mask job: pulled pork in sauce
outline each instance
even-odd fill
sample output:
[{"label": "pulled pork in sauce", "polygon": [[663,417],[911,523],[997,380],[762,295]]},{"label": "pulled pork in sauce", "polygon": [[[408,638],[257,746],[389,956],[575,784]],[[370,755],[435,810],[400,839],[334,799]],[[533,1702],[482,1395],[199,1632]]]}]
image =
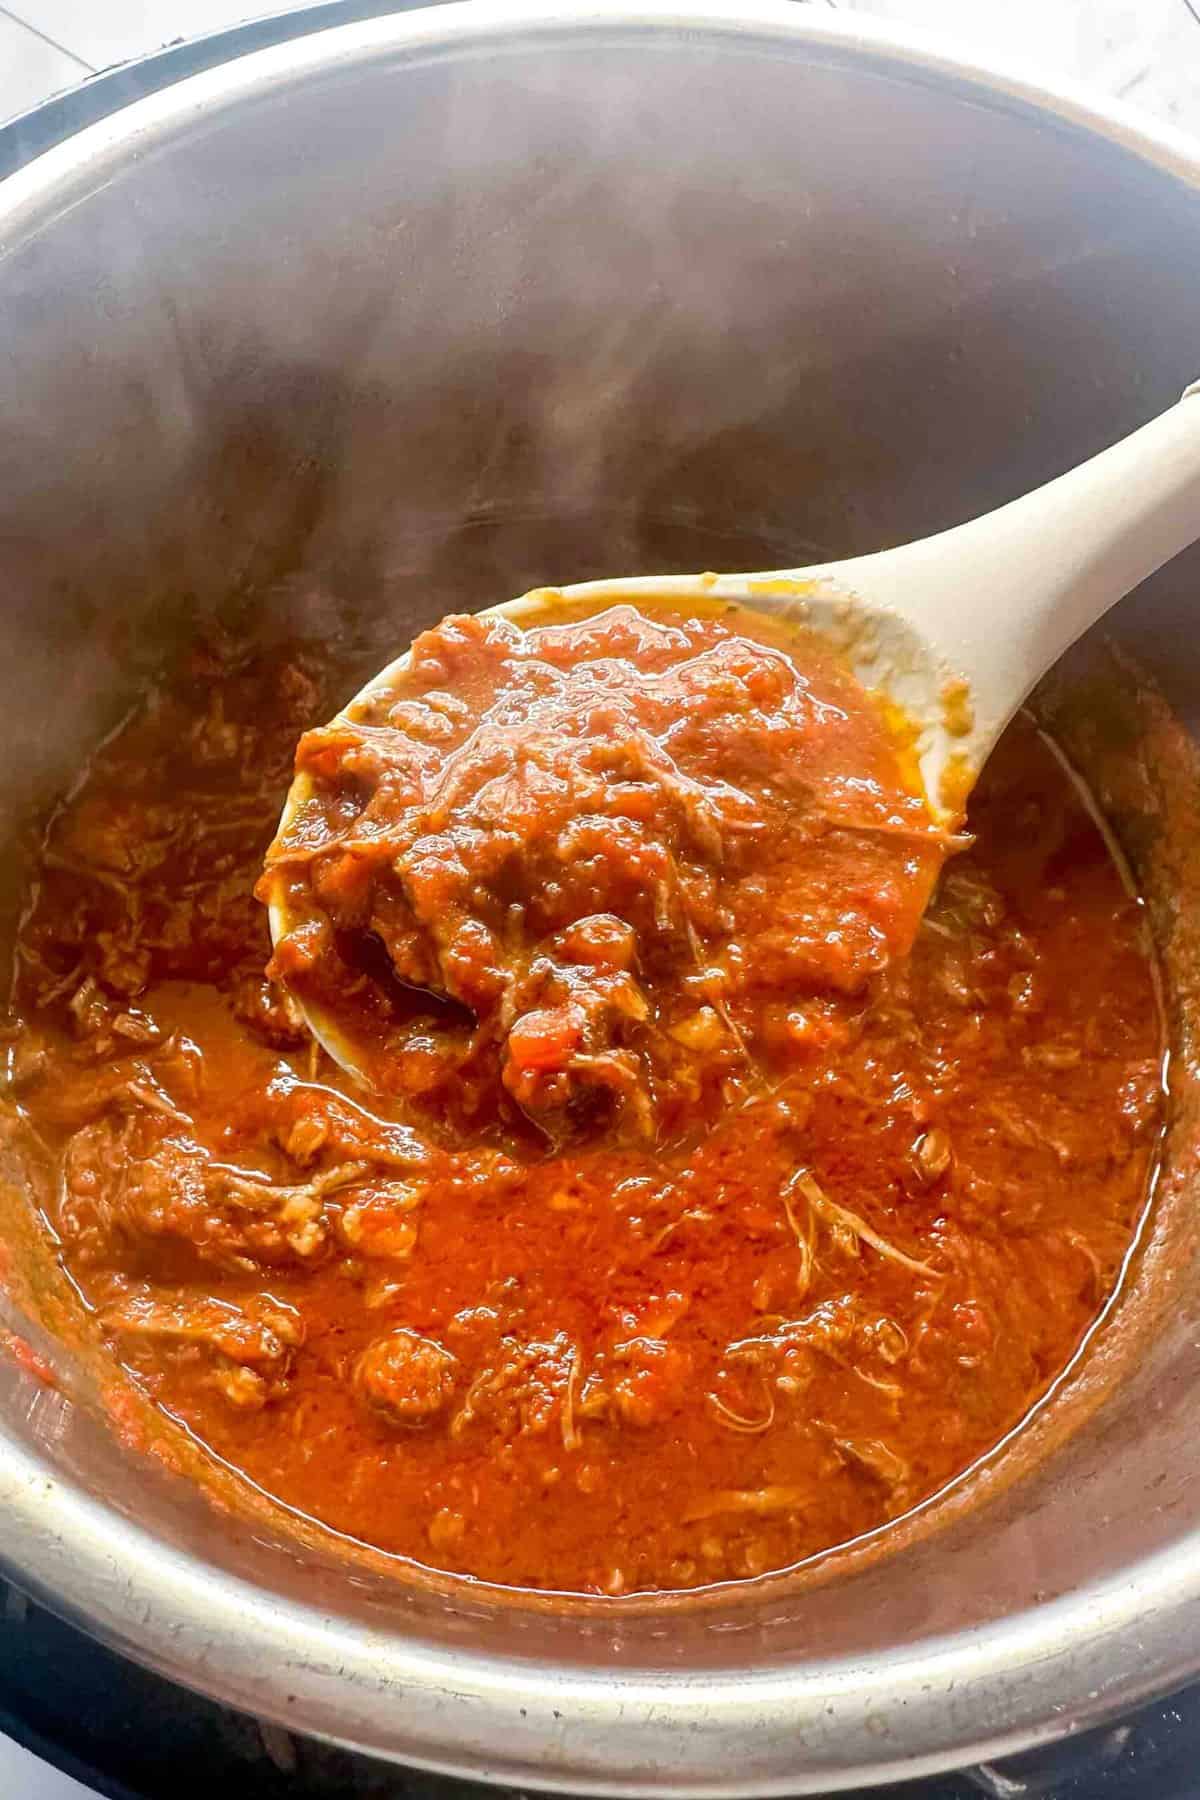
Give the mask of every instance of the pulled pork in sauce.
[{"label": "pulled pork in sauce", "polygon": [[[208,645],[99,751],[47,828],[20,937],[8,1047],[9,1088],[60,1171],[48,1219],[64,1263],[130,1377],[230,1463],[286,1502],[354,1537],[432,1566],[518,1585],[618,1595],[762,1575],[879,1526],[946,1484],[1013,1427],[1070,1359],[1113,1286],[1145,1201],[1160,1119],[1160,1019],[1138,911],[1074,785],[1027,720],[1006,734],[971,805],[972,846],[951,857],[927,914],[920,907],[945,851],[872,704],[832,662],[759,640],[723,618],[671,624],[624,610],[536,633],[454,619],[419,641],[407,676],[366,716],[316,727],[360,675],[350,650]],[[360,1090],[314,1045],[290,990],[368,1035],[383,1091]],[[272,964],[263,910],[252,899],[300,734],[310,799],[272,851],[266,885],[289,922]]]},{"label": "pulled pork in sauce", "polygon": [[624,605],[592,617],[525,630],[501,617],[452,617],[417,640],[406,666],[351,712],[301,739],[296,766],[305,793],[271,851],[260,891],[286,918],[271,973],[368,1047],[366,1067],[374,1088],[411,1096],[468,1125],[522,1114],[555,1143],[582,1132],[667,1142],[762,1088],[779,1003],[859,995],[898,949],[908,949],[946,843],[911,782],[875,702],[815,639],[803,642],[803,671],[784,648],[748,634],[765,624],[741,613],[707,620],[648,616]]}]

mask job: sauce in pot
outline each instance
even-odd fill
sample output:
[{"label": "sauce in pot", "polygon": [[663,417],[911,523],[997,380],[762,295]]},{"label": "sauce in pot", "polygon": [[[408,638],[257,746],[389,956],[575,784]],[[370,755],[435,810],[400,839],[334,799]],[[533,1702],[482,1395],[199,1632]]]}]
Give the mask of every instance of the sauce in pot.
[{"label": "sauce in pot", "polygon": [[[49,826],[20,941],[10,1064],[19,1100],[62,1168],[51,1218],[65,1264],[132,1378],[233,1465],[289,1504],[361,1540],[436,1567],[518,1585],[618,1594],[762,1575],[886,1523],[947,1483],[1015,1425],[1068,1362],[1113,1286],[1144,1205],[1161,1121],[1161,1021],[1139,913],[1077,788],[1028,720],[1010,727],[972,800],[970,847],[946,843],[915,794],[901,749],[867,696],[819,650],[756,639],[740,620],[663,621],[627,609],[533,634],[451,620],[418,642],[409,672],[369,717],[308,731],[298,753],[311,798],[272,852],[267,889],[284,895],[289,926],[274,960],[252,888],[274,827],[296,739],[354,682],[321,645],[265,654],[211,645],[101,749]],[[369,1036],[382,1094],[358,1090],[313,1043],[280,977]]]}]

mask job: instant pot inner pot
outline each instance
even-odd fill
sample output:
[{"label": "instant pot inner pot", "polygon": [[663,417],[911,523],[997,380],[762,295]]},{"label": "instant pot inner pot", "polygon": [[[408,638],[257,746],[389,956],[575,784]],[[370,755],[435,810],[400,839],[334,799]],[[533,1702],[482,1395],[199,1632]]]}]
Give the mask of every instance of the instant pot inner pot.
[{"label": "instant pot inner pot", "polygon": [[[1166,406],[1199,368],[1200,195],[1128,151],[953,82],[793,40],[613,32],[506,51],[502,40],[442,57],[358,56],[205,108],[66,173],[55,193],[20,212],[0,266],[0,585],[0,792],[8,926],[19,898],[27,830],[160,661],[228,608],[275,634],[350,609],[369,620],[389,654],[446,608],[472,608],[533,584],[645,569],[776,566],[856,553],[937,530],[1045,479]],[[1122,759],[1085,722],[1073,736],[1158,896],[1156,922],[1171,968],[1179,1107],[1155,1240],[1103,1340],[1114,1385],[1091,1414],[1076,1380],[1040,1424],[1046,1455],[1014,1483],[1001,1456],[976,1507],[944,1506],[940,1528],[816,1583],[766,1582],[702,1604],[644,1608],[517,1605],[452,1582],[423,1589],[365,1564],[348,1580],[337,1543],[217,1512],[92,1415],[6,1360],[0,1368],[0,1440],[209,1571],[417,1645],[549,1661],[567,1671],[660,1670],[714,1676],[885,1654],[1025,1611],[1169,1548],[1200,1523],[1200,1285],[1190,1233],[1190,1022],[1196,1002],[1179,891],[1190,872],[1159,849],[1191,805],[1186,750],[1166,726],[1147,755],[1139,702],[1128,705]],[[1200,698],[1200,635],[1178,629],[1200,588],[1195,556],[1123,605],[1115,629],[1188,714]],[[348,1697],[295,1723],[389,1746]],[[947,1742],[1037,1715],[1037,1674],[1002,1719],[946,1715]],[[242,1705],[282,1710],[266,1670],[241,1692]],[[804,1754],[834,1771],[838,1755],[814,1723]],[[749,1787],[762,1773],[749,1739],[737,1774]],[[8,1198],[20,1275],[37,1259],[17,1234]],[[202,1680],[183,1646],[172,1671]],[[86,1590],[73,1601],[93,1618],[105,1608]]]}]

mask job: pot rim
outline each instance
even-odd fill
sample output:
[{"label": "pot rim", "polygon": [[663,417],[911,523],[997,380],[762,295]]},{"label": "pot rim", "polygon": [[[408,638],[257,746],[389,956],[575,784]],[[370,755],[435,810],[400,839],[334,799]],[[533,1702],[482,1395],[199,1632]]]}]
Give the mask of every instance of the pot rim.
[{"label": "pot rim", "polygon": [[[367,1752],[458,1776],[599,1794],[715,1796],[804,1794],[910,1778],[1032,1747],[1186,1682],[1200,1667],[1200,1532],[1090,1587],[994,1624],[856,1662],[848,1659],[714,1679],[678,1671],[570,1671],[456,1648],[453,1654],[281,1599],[229,1576],[215,1583],[204,1561],[164,1543],[47,1469],[0,1427],[0,1569],[41,1602],[157,1672],[227,1704]],[[987,64],[925,32],[803,8],[786,0],[714,0],[630,6],[619,0],[455,0],[451,3],[325,28],[238,56],[186,77],[82,129],[0,183],[0,259],[81,200],[118,168],[238,105],[355,68],[444,58],[494,45],[508,53],[593,36],[611,42],[681,32],[737,47],[799,47],[968,91],[1109,143],[1187,185],[1200,189],[1200,144],[1071,85],[1049,85],[1010,63]]]}]

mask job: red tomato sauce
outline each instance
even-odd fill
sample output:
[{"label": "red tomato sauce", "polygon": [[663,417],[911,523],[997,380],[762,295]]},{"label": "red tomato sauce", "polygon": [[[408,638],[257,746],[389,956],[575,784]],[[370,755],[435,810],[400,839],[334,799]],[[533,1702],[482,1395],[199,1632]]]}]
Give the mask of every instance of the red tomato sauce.
[{"label": "red tomato sauce", "polygon": [[[877,707],[819,647],[756,639],[741,620],[664,621],[625,610],[532,633],[453,619],[418,641],[409,669],[353,721],[312,728],[355,681],[325,646],[206,648],[98,753],[48,827],[19,946],[9,1077],[62,1172],[50,1219],[62,1259],[131,1379],[261,1487],[353,1537],[431,1566],[515,1585],[609,1593],[686,1588],[776,1570],[888,1522],[953,1479],[1018,1423],[1070,1359],[1112,1289],[1146,1200],[1161,1118],[1161,1019],[1140,914],[1076,785],[1028,720],[1011,727],[972,799],[972,845],[950,856],[928,912],[921,907],[947,851]],[[385,1092],[361,1090],[313,1043],[292,993],[358,1032]],[[265,886],[288,914],[274,961],[253,888],[297,753],[310,798],[271,850]]]}]

